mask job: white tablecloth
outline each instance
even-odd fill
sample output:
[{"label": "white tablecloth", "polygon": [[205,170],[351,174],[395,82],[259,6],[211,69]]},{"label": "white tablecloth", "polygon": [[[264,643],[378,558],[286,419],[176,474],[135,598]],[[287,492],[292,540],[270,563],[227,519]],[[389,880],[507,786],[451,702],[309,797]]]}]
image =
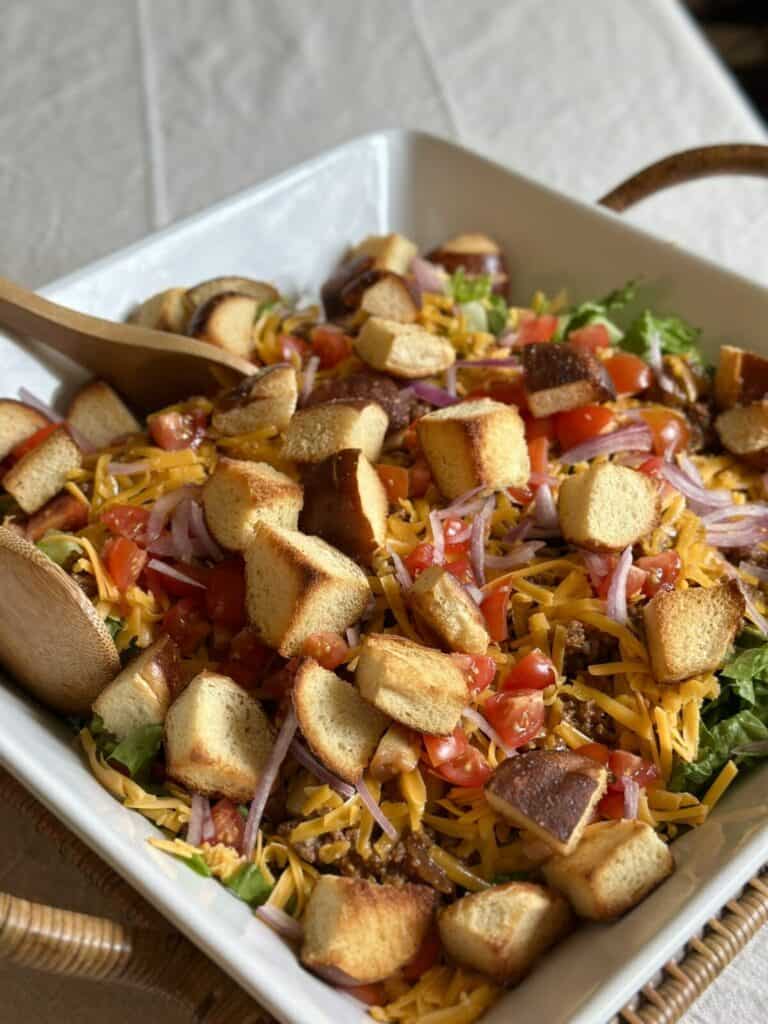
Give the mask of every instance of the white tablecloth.
[{"label": "white tablecloth", "polygon": [[[41,284],[346,138],[375,128],[408,126],[443,134],[576,196],[592,200],[646,163],[680,148],[720,141],[764,140],[765,129],[674,0],[333,0],[97,0],[4,0],[0,14],[0,263],[4,274],[31,285]],[[768,248],[760,244],[766,223],[768,183],[735,179],[696,184],[647,201],[631,219],[761,280],[768,280]],[[147,999],[0,969],[0,1021],[138,1021],[146,1017]],[[764,1020],[761,968],[768,950],[767,936],[757,940],[686,1018],[687,1024],[716,1024],[729,1017],[746,1024]],[[46,855],[30,832],[3,829],[0,885],[65,904],[95,900],[72,875],[51,867],[41,881]]]}]

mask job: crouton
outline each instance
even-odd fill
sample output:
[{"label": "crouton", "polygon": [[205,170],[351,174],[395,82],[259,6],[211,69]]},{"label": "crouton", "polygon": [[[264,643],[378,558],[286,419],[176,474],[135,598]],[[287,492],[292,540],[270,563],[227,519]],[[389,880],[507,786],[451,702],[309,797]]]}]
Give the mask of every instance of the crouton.
[{"label": "crouton", "polygon": [[172,687],[175,681],[174,674],[178,669],[178,650],[170,636],[164,635],[130,662],[102,691],[93,704],[93,712],[102,719],[105,729],[120,741],[135,730],[144,726],[163,723],[171,701]]},{"label": "crouton", "polygon": [[234,388],[227,392],[218,399],[212,417],[212,426],[222,434],[229,436],[245,434],[264,426],[275,426],[279,431],[286,428],[296,408],[298,393],[296,371],[285,364],[266,367],[251,376],[245,378]]},{"label": "crouton", "polygon": [[372,463],[378,459],[388,425],[388,418],[382,407],[374,401],[345,399],[312,406],[296,411],[286,431],[283,453],[286,458],[302,463],[312,463],[321,462],[336,452],[346,449],[360,449]]},{"label": "crouton", "polygon": [[342,264],[322,286],[321,296],[327,319],[337,322],[355,324],[354,315],[361,310],[371,316],[382,317],[402,323],[410,323],[415,320],[418,308],[407,282],[398,274],[375,268],[373,257],[358,256]]},{"label": "crouton", "polygon": [[250,297],[257,300],[259,306],[276,302],[280,299],[279,293],[272,285],[262,281],[236,276],[224,276],[207,280],[189,289],[186,293],[186,299],[189,306],[194,310],[208,302],[212,298],[227,292]]},{"label": "crouton", "polygon": [[302,532],[318,535],[351,557],[368,563],[374,551],[386,542],[388,503],[386,492],[379,476],[362,451],[346,449],[330,456],[321,463],[307,466],[303,474],[305,502],[300,521]]},{"label": "crouton", "polygon": [[731,346],[721,346],[720,356],[714,382],[714,394],[718,407],[724,410],[741,403],[746,404],[761,401],[768,392],[768,358],[759,354]]},{"label": "crouton", "polygon": [[249,802],[268,760],[273,742],[272,728],[259,703],[231,678],[209,671],[204,671],[195,677],[171,705],[165,717],[165,749],[167,775],[195,792],[207,796],[223,796],[236,803]]},{"label": "crouton", "polygon": [[653,673],[658,683],[669,683],[681,681],[698,674],[713,671],[720,667],[733,640],[745,611],[745,602],[736,580],[729,581],[711,588],[694,587],[682,590],[661,591],[644,607],[644,620]]},{"label": "crouton", "polygon": [[562,481],[558,498],[558,511],[562,536],[575,545],[595,551],[619,551],[648,535],[657,523],[659,515],[658,488],[651,478],[633,469],[607,462],[592,464],[586,471],[572,475]]},{"label": "crouton", "polygon": [[417,254],[418,250],[416,244],[400,234],[395,233],[383,236],[368,236],[349,252],[349,258],[363,256],[372,257],[375,269],[387,271],[402,275],[407,272],[413,259]]},{"label": "crouton", "polygon": [[525,345],[520,352],[526,378],[526,390],[530,412],[535,417],[540,418],[595,402],[600,402],[616,397],[616,392],[611,379],[603,363],[594,356],[578,349],[568,343]]},{"label": "crouton", "polygon": [[258,299],[230,291],[214,295],[195,310],[189,322],[187,332],[191,337],[208,342],[233,354],[246,359],[250,358],[253,348],[252,329],[261,303]]},{"label": "crouton", "polygon": [[627,819],[595,823],[587,827],[577,848],[569,855],[552,857],[542,867],[547,882],[566,897],[579,917],[595,920],[609,920],[620,916],[640,902],[674,871],[674,860],[671,851],[651,826],[641,821]]},{"label": "crouton", "polygon": [[49,435],[42,443],[22,457],[3,477],[3,487],[29,516],[35,513],[62,489],[70,473],[80,468],[82,461],[80,450],[63,426]]},{"label": "crouton", "polygon": [[0,461],[4,460],[11,451],[38,431],[49,424],[48,419],[35,409],[29,406],[11,399],[0,399]]},{"label": "crouton", "polygon": [[378,781],[385,782],[401,774],[410,772],[418,766],[421,749],[421,741],[419,735],[398,723],[393,723],[386,731],[379,742],[369,767],[369,774]]},{"label": "crouton", "polygon": [[303,499],[302,487],[284,474],[265,463],[221,458],[203,487],[202,498],[207,524],[218,543],[228,550],[244,551],[251,538],[256,522],[263,522],[291,529],[296,529]]},{"label": "crouton", "polygon": [[504,760],[495,770],[485,789],[488,802],[507,821],[519,828],[526,829],[559,853],[568,854],[576,847],[597,803],[606,791],[607,775],[605,767],[593,760],[570,751],[535,750]]},{"label": "crouton", "polygon": [[374,369],[405,379],[418,379],[441,373],[454,364],[456,357],[455,350],[448,339],[429,332],[419,325],[371,316],[363,326],[354,342],[355,351],[361,360]]},{"label": "crouton", "polygon": [[486,974],[500,984],[515,983],[527,974],[538,957],[567,933],[572,926],[572,915],[567,902],[556,892],[531,882],[515,881],[480,892],[467,895],[444,908],[438,915],[438,928],[443,945],[448,955],[460,965]]},{"label": "crouton", "polygon": [[377,982],[392,975],[414,957],[432,924],[436,895],[432,889],[422,885],[406,884],[402,886],[386,885],[355,878],[320,875],[310,896],[304,916],[304,937],[300,955],[302,962],[311,969],[337,983],[366,984]]},{"label": "crouton", "polygon": [[441,566],[431,566],[418,576],[408,594],[408,602],[420,622],[424,623],[437,637],[440,643],[451,650],[471,654],[485,654],[489,641],[484,618],[478,606],[458,580]]},{"label": "crouton", "polygon": [[357,685],[364,698],[395,720],[418,731],[439,735],[447,735],[453,731],[468,700],[467,682],[463,671],[451,657],[402,637],[389,634],[367,634],[363,639],[355,676]]},{"label": "crouton", "polygon": [[735,406],[720,414],[715,421],[716,430],[725,448],[732,453],[743,458],[756,468],[762,470],[768,468],[768,399],[747,405]]},{"label": "crouton", "polygon": [[367,288],[362,295],[359,308],[370,316],[405,324],[411,323],[416,319],[418,308],[405,280],[397,274],[385,274],[381,279]]},{"label": "crouton", "polygon": [[299,653],[305,640],[314,633],[329,631],[340,633],[359,619],[370,597],[370,587],[365,573],[351,560],[321,539],[262,522],[255,524],[252,539],[245,553],[247,590],[246,605],[249,618],[263,642],[288,657]]},{"label": "crouton", "polygon": [[128,318],[130,322],[149,328],[172,333],[183,334],[187,320],[194,306],[187,299],[187,290],[182,287],[174,287],[153,295],[139,306]]},{"label": "crouton", "polygon": [[524,485],[529,478],[530,466],[523,423],[515,407],[483,397],[433,411],[417,421],[418,437],[437,486],[446,498],[456,498],[476,487],[493,488]]},{"label": "crouton", "polygon": [[100,449],[106,447],[118,438],[141,432],[141,425],[115,391],[104,381],[93,381],[78,392],[69,407],[67,419],[77,435],[82,436],[93,448]]},{"label": "crouton", "polygon": [[311,658],[302,660],[296,673],[292,695],[299,726],[312,751],[329,770],[348,782],[356,782],[365,770],[390,719],[363,699],[353,685],[342,680],[334,673],[325,669]]}]

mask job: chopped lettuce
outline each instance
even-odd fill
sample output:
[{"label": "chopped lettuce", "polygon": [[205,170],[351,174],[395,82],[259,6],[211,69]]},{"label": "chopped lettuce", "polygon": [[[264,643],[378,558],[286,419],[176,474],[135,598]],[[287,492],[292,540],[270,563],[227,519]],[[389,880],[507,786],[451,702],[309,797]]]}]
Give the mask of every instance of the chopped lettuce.
[{"label": "chopped lettuce", "polygon": [[123,620],[119,618],[111,616],[108,616],[105,620],[105,624],[111,635],[113,640],[115,639],[122,629],[124,624]]},{"label": "chopped lettuce", "polygon": [[161,724],[153,724],[140,727],[132,732],[121,741],[106,729],[100,715],[94,714],[89,729],[99,751],[106,759],[117,762],[125,767],[132,778],[145,774],[159,752],[162,741],[163,728]]},{"label": "chopped lettuce", "polygon": [[561,317],[556,336],[556,340],[566,340],[569,333],[573,331],[589,325],[600,324],[605,326],[612,342],[617,343],[622,337],[622,331],[610,318],[609,314],[622,308],[632,301],[635,296],[635,281],[630,281],[621,288],[615,290],[598,300],[590,300],[575,307]]},{"label": "chopped lettuce", "polygon": [[204,877],[212,877],[211,870],[201,855],[196,852],[190,856],[185,856],[175,853],[171,855],[185,864],[196,873]]},{"label": "chopped lettuce", "polygon": [[61,537],[45,538],[45,537],[36,543],[36,546],[53,561],[58,565],[64,567],[74,558],[80,554],[80,544],[76,541]]},{"label": "chopped lettuce", "polygon": [[507,303],[501,295],[495,294],[491,294],[487,301],[487,311],[486,309],[488,330],[492,333],[497,336],[501,335],[506,329],[508,318],[508,310]]},{"label": "chopped lettuce", "polygon": [[242,866],[226,883],[226,887],[240,899],[252,906],[259,906],[266,902],[273,888],[256,865],[251,863]]},{"label": "chopped lettuce", "polygon": [[471,332],[486,332],[488,329],[488,320],[486,308],[480,301],[475,300],[461,304],[461,309],[463,313],[467,329]]},{"label": "chopped lettuce", "polygon": [[662,355],[685,355],[698,361],[701,359],[696,344],[702,330],[689,324],[681,318],[675,316],[663,317],[656,316],[646,309],[629,327],[620,342],[620,348],[647,359],[655,337],[658,342]]},{"label": "chopped lettuce", "polygon": [[466,276],[463,267],[459,267],[449,278],[449,293],[458,304],[474,302],[489,298],[492,291],[492,280],[490,275],[478,275]]}]

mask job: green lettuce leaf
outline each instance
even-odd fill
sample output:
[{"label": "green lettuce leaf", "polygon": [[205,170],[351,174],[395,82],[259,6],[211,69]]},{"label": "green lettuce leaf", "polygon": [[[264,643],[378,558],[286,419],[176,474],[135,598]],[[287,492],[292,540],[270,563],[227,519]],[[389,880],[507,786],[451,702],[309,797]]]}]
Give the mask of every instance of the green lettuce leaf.
[{"label": "green lettuce leaf", "polygon": [[492,290],[492,280],[490,275],[467,276],[460,266],[449,279],[449,285],[450,293],[456,303],[460,304],[488,299]]},{"label": "green lettuce leaf", "polygon": [[105,620],[105,624],[111,635],[113,640],[114,640],[122,629],[124,624],[123,620],[119,618],[111,616],[108,616]]},{"label": "green lettuce leaf", "polygon": [[36,546],[53,561],[60,566],[65,566],[80,553],[80,545],[76,541],[63,538],[58,538],[48,539],[44,537],[36,543]]},{"label": "green lettuce leaf", "polygon": [[556,340],[565,340],[570,332],[589,325],[600,323],[606,327],[612,342],[618,342],[622,336],[622,331],[610,318],[609,314],[614,311],[618,311],[634,299],[636,287],[634,281],[630,281],[621,288],[613,291],[600,299],[587,301],[573,308],[561,317],[556,336]]},{"label": "green lettuce leaf", "polygon": [[686,355],[700,362],[700,355],[696,343],[702,331],[676,316],[659,317],[646,310],[634,320],[620,341],[621,348],[647,359],[651,348],[651,340],[654,335],[658,336],[662,354]]},{"label": "green lettuce leaf", "polygon": [[240,899],[252,906],[259,906],[266,902],[272,890],[273,886],[269,884],[258,867],[254,864],[244,864],[226,883],[226,887]]},{"label": "green lettuce leaf", "polygon": [[487,316],[488,330],[498,337],[503,333],[506,328],[508,317],[508,310],[507,303],[501,295],[495,294],[491,294],[487,301]]},{"label": "green lettuce leaf", "polygon": [[158,754],[162,742],[163,728],[162,724],[149,724],[141,727],[133,731],[115,746],[110,756],[110,760],[119,762],[127,768],[133,779],[147,770]]},{"label": "green lettuce leaf", "polygon": [[212,872],[201,855],[197,853],[190,856],[183,856],[175,854],[170,854],[185,864],[196,873],[204,877],[212,877]]}]

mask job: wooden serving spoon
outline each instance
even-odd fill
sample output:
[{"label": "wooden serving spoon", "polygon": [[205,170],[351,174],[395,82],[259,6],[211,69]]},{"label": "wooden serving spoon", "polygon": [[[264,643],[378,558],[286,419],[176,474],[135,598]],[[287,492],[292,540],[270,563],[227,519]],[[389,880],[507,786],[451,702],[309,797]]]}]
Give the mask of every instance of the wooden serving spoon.
[{"label": "wooden serving spoon", "polygon": [[22,338],[31,338],[56,350],[109,383],[139,412],[148,412],[195,394],[207,394],[215,389],[236,384],[238,380],[255,372],[255,364],[208,343],[127,323],[120,323],[84,314],[50,301],[4,278],[0,278],[0,325]]}]

